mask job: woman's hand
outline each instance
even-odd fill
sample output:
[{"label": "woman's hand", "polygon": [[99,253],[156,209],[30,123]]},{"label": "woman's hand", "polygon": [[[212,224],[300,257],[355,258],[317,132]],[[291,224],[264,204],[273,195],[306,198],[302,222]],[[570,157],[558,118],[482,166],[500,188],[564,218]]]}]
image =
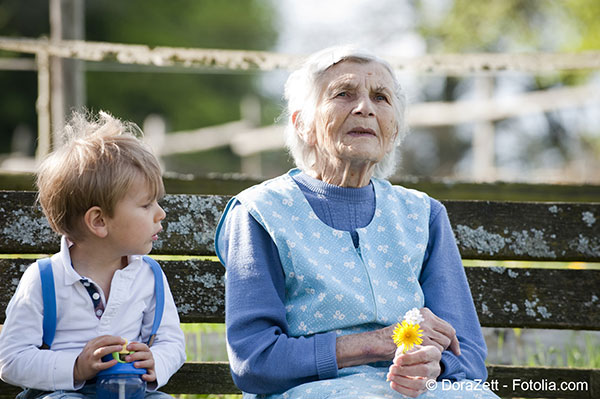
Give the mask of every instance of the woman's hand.
[{"label": "woman's hand", "polygon": [[403,354],[401,348],[397,350],[392,364],[389,369],[387,380],[390,381],[390,387],[401,394],[411,397],[416,397],[423,393],[427,390],[427,381],[438,377],[441,371],[440,366],[441,352],[438,347],[429,345],[427,346],[417,346],[416,350]]},{"label": "woman's hand", "polygon": [[147,370],[147,374],[142,375],[142,379],[148,382],[152,382],[156,380],[155,366],[155,362],[153,358],[153,355],[149,348],[146,344],[137,342],[132,342],[127,346],[127,350],[134,351],[134,353],[127,355],[125,359],[126,362],[135,362],[134,365],[135,368],[144,368]]},{"label": "woman's hand", "polygon": [[[339,368],[365,364],[378,361],[385,361],[393,359],[397,348],[392,338],[394,328],[396,324],[370,332],[341,336],[336,339],[336,357]],[[421,308],[420,311],[425,321],[419,324],[423,332],[423,347],[434,346],[440,353],[447,349],[452,350],[456,355],[460,355],[459,343],[454,328],[448,323],[435,315],[427,308]]]},{"label": "woman's hand", "polygon": [[449,323],[438,317],[426,307],[419,309],[424,320],[419,326],[423,331],[423,346],[430,345],[434,346],[442,352],[447,349],[451,350],[455,355],[459,356],[461,355],[459,342],[456,336],[456,331]]}]

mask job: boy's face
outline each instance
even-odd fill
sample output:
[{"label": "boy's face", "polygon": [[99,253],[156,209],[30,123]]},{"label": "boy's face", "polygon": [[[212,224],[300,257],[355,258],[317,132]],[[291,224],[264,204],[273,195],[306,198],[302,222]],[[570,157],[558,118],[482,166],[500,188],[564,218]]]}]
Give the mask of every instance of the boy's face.
[{"label": "boy's face", "polygon": [[107,219],[108,237],[119,256],[138,255],[145,255],[151,251],[153,243],[162,229],[161,222],[165,217],[165,213],[152,195],[147,182],[139,175],[134,181],[124,197],[116,203],[113,217]]}]

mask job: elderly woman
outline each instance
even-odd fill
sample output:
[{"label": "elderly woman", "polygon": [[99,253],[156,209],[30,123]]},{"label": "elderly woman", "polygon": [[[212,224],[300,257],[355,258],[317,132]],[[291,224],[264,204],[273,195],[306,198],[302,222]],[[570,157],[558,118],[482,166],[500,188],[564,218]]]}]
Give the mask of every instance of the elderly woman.
[{"label": "elderly woman", "polygon": [[[291,74],[285,88],[289,115],[286,142],[298,168],[242,192],[229,203],[218,227],[216,241],[217,253],[226,270],[226,317],[228,349],[233,379],[246,398],[383,398],[414,397],[427,392],[423,397],[446,398],[463,397],[476,398],[497,397],[475,384],[441,384],[439,380],[485,380],[486,347],[444,205],[424,194],[393,185],[384,179],[394,171],[397,148],[403,135],[405,98],[389,64],[373,55],[344,47],[324,50],[310,57],[300,69]],[[424,344],[407,353],[397,350],[392,338],[394,324],[401,321],[406,311],[421,308]]]}]

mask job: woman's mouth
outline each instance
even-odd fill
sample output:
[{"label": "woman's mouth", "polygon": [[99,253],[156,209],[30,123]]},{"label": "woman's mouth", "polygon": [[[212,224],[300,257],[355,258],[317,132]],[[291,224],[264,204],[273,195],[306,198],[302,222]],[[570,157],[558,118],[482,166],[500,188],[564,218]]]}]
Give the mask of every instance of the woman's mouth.
[{"label": "woman's mouth", "polygon": [[354,128],[348,132],[349,135],[354,136],[376,136],[376,134],[374,130],[366,128],[359,127],[355,128]]}]

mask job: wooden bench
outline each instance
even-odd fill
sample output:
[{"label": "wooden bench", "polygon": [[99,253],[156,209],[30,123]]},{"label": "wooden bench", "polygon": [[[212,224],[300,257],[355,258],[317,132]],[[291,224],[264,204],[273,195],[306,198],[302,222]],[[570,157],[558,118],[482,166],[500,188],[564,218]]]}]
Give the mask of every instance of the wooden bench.
[{"label": "wooden bench", "polygon": [[[600,262],[600,203],[532,203],[476,201],[442,201],[447,208],[463,259],[488,260],[569,261]],[[583,330],[600,330],[600,270],[510,268],[485,266],[465,268],[482,326]],[[4,310],[24,270],[33,260],[24,258],[23,254],[52,254],[58,250],[60,240],[51,231],[35,202],[35,192],[0,191],[0,254],[21,254],[17,257],[0,259],[0,310]],[[163,232],[152,253],[156,255],[214,255],[213,237],[216,224],[229,197],[217,195],[167,195],[161,203],[167,213]],[[497,381],[498,394],[504,397],[575,398],[600,398],[600,369],[549,368],[490,365],[488,382]],[[171,285],[182,323],[224,322],[224,268],[215,260],[160,261]],[[173,394],[215,394],[239,392],[232,382],[227,362],[187,362],[163,390]],[[20,389],[0,382],[0,399],[13,397]],[[559,390],[561,382],[585,384],[579,391]],[[0,323],[5,319],[2,311]]]}]

